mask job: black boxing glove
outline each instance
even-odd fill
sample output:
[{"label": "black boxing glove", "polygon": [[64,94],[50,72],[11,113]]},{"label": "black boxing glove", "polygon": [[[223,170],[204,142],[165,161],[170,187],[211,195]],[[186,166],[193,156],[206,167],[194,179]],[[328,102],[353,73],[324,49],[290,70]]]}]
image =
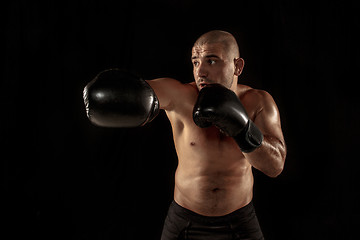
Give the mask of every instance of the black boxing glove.
[{"label": "black boxing glove", "polygon": [[253,151],[260,146],[263,140],[263,135],[256,125],[249,118],[242,104],[237,96],[234,92],[219,84],[211,84],[201,89],[196,103],[193,110],[193,119],[196,125],[202,128],[208,127],[212,125],[216,126],[228,135],[234,138],[235,141],[243,152],[248,153]]},{"label": "black boxing glove", "polygon": [[135,127],[142,126],[151,121],[156,117],[159,112],[159,102],[155,93],[148,83],[142,79],[126,71],[118,69],[110,69],[101,72],[90,82],[84,87],[83,96],[87,115],[89,119],[93,124],[104,127]]}]

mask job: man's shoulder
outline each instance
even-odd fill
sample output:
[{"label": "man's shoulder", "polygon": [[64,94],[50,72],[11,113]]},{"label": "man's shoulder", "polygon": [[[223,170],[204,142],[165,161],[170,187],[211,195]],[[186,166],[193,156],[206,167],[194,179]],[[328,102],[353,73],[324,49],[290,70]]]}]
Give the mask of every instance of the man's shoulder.
[{"label": "man's shoulder", "polygon": [[237,95],[238,95],[240,99],[245,100],[254,100],[261,101],[265,100],[270,97],[271,99],[271,95],[266,91],[261,89],[256,89],[246,85],[239,84],[238,87]]},{"label": "man's shoulder", "polygon": [[264,109],[272,109],[276,108],[276,104],[273,99],[271,95],[267,91],[259,89],[255,89],[245,85],[239,85],[239,98],[247,110],[250,115],[255,116]]}]

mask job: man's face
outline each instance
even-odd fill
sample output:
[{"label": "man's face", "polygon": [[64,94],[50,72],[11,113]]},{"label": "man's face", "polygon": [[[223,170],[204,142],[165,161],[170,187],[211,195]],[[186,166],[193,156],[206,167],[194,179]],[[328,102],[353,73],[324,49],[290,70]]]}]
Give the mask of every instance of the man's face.
[{"label": "man's face", "polygon": [[208,84],[218,83],[223,85],[228,88],[232,86],[234,79],[234,73],[235,69],[234,60],[228,55],[224,49],[223,45],[220,43],[213,43],[211,44],[195,45],[192,50],[193,75],[194,75],[195,82],[199,90],[200,90]]}]

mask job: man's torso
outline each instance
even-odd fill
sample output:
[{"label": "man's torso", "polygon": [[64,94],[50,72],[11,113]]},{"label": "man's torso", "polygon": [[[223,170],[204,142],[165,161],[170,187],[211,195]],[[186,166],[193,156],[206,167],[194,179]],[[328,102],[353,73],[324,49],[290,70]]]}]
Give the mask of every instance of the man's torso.
[{"label": "man's torso", "polygon": [[[175,176],[175,181],[174,198],[177,203],[186,208],[202,215],[209,216],[221,216],[232,212],[246,205],[252,200],[253,178],[251,166],[233,139],[225,135],[216,127],[202,128],[197,127],[193,121],[192,116],[193,107],[196,101],[198,95],[198,91],[195,85],[191,84],[185,84],[181,87],[179,97],[174,101],[172,111],[165,111],[172,125],[175,146],[178,156],[178,165]],[[257,91],[243,85],[239,85],[239,92],[236,93],[242,101],[244,106],[247,110],[250,118],[254,118],[258,107],[253,100],[254,94],[246,94],[252,91]]]}]

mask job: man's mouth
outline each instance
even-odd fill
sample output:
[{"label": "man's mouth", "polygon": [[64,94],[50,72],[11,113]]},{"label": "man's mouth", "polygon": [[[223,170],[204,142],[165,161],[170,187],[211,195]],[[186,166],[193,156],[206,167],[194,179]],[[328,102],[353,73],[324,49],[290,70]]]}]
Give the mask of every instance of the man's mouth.
[{"label": "man's mouth", "polygon": [[205,83],[200,83],[199,85],[200,89],[201,89],[207,86],[209,84]]}]

